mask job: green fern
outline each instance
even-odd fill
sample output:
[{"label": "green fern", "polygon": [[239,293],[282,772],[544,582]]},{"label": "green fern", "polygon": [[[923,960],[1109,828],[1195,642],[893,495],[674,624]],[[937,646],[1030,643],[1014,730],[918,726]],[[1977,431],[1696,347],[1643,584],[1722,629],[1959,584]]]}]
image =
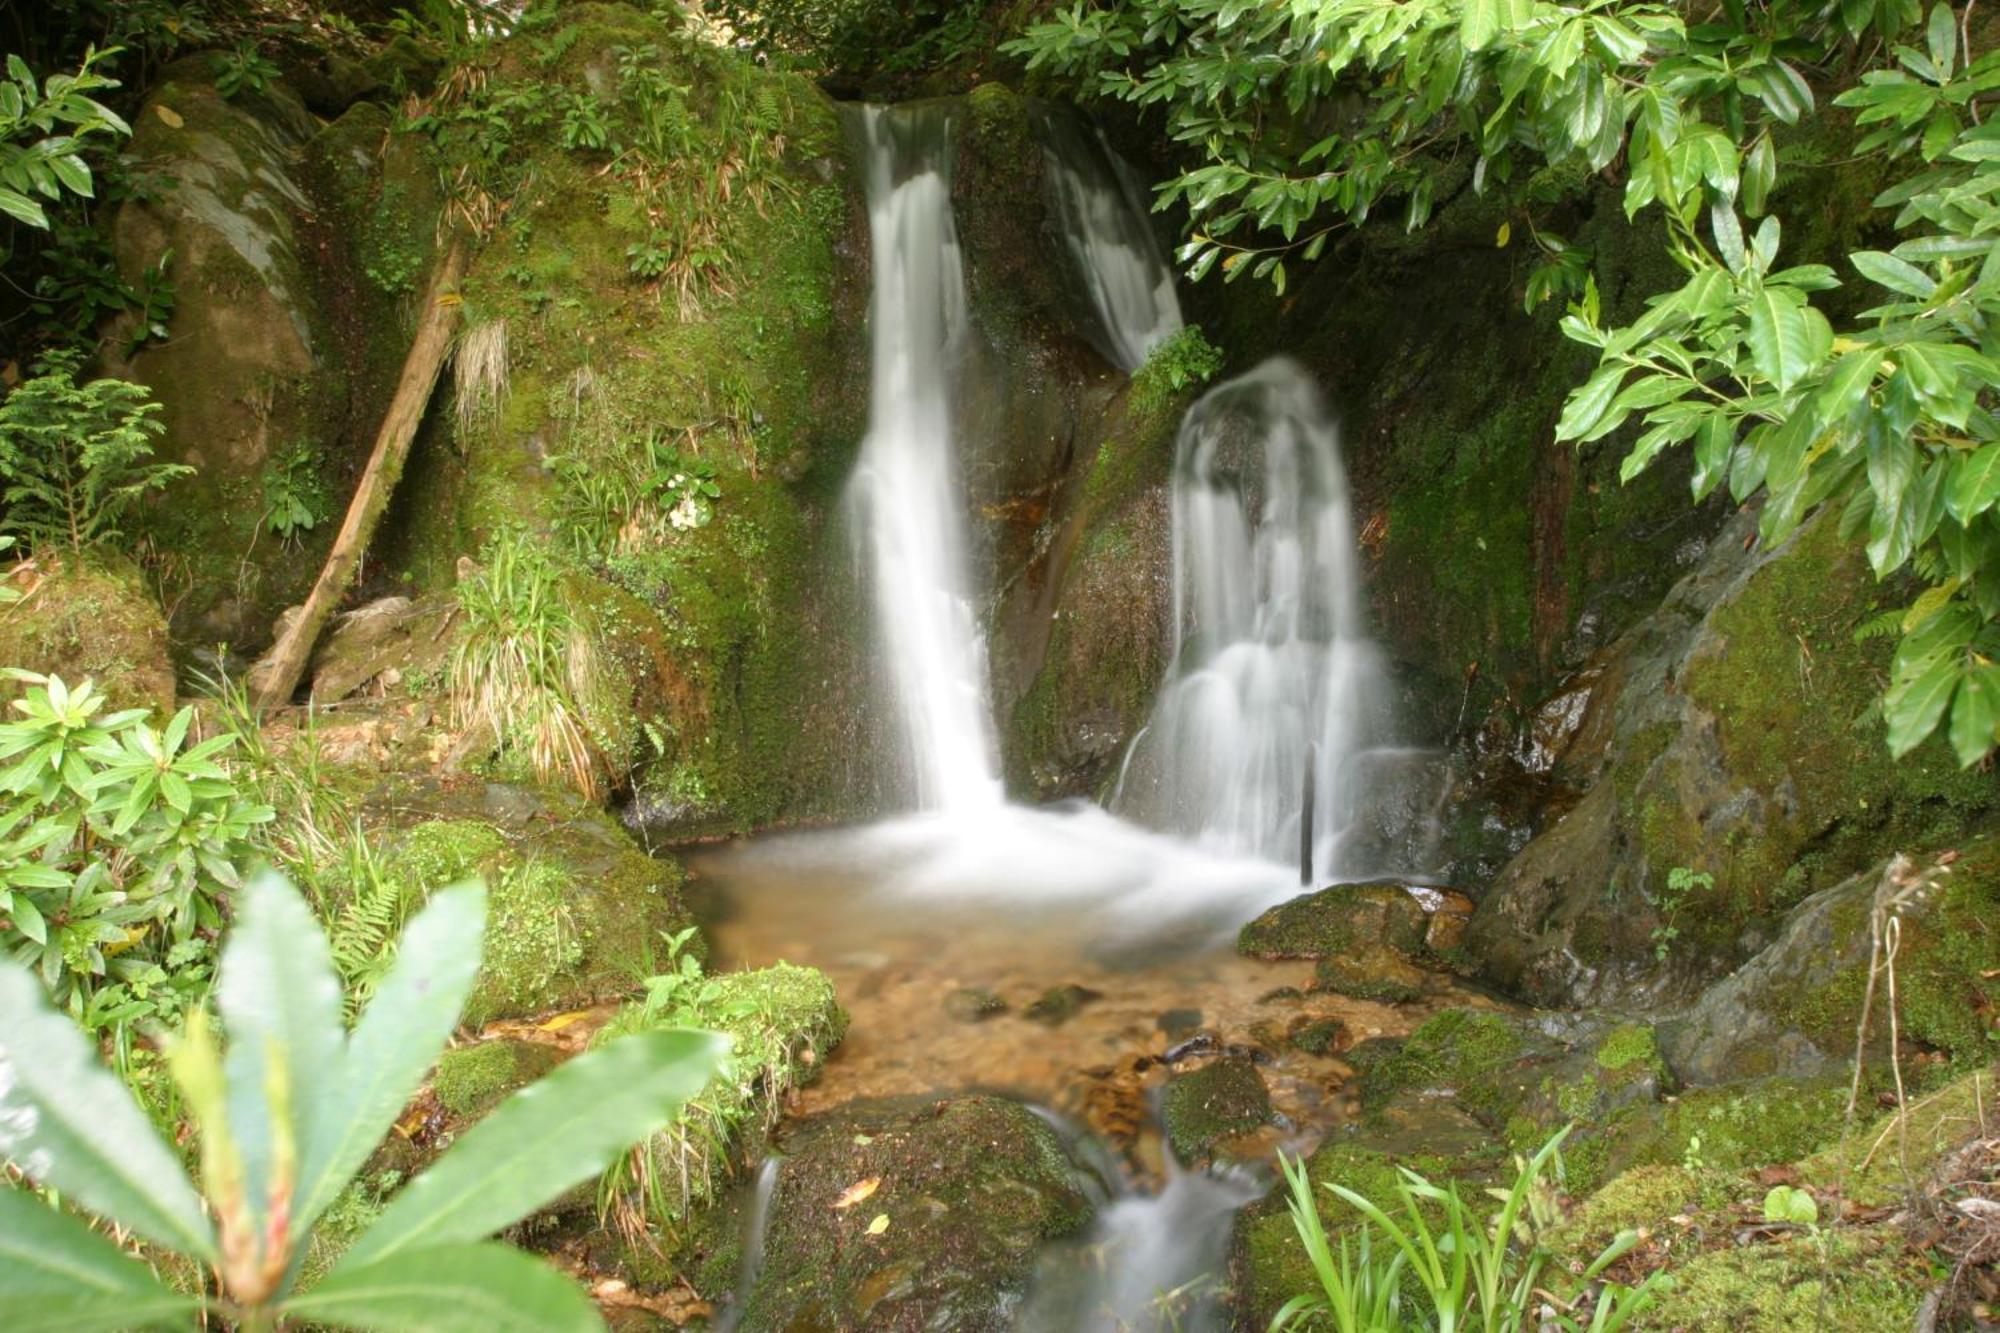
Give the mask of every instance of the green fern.
[{"label": "green fern", "polygon": [[1897,637],[1902,633],[1902,623],[1906,612],[1900,608],[1892,608],[1862,622],[1852,633],[1853,641],[1858,644],[1881,638]]},{"label": "green fern", "polygon": [[347,858],[352,894],[332,923],[330,934],[332,958],[344,984],[346,1012],[350,1020],[367,1000],[395,958],[395,941],[416,897],[401,878],[385,874],[379,857],[358,830],[349,847]]}]

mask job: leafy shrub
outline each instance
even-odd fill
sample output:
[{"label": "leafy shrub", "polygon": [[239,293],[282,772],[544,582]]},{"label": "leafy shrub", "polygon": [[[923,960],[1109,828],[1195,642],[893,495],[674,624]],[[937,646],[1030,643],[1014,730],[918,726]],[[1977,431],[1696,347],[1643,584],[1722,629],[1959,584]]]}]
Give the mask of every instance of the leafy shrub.
[{"label": "leafy shrub", "polygon": [[398,960],[351,1034],[344,1027],[327,943],[305,902],[283,881],[268,876],[249,885],[223,957],[217,995],[231,1045],[219,1054],[199,1012],[173,1052],[173,1072],[201,1130],[201,1191],[72,1024],[50,1011],[35,979],[13,964],[0,964],[0,1105],[6,1153],[36,1181],[151,1247],[184,1255],[216,1273],[215,1289],[172,1291],[118,1245],[76,1217],[17,1189],[0,1189],[0,1301],[51,1328],[105,1328],[205,1321],[266,1330],[288,1320],[371,1330],[464,1327],[582,1330],[603,1328],[590,1298],[567,1277],[517,1249],[484,1240],[600,1170],[628,1144],[671,1120],[722,1064],[724,1042],[708,1033],[645,1032],[571,1061],[461,1136],[421,1178],[363,1216],[365,1226],[332,1268],[301,1293],[294,1285],[316,1228],[389,1130],[450,1036],[478,965],[485,904],[478,884],[441,891],[404,932]]},{"label": "leafy shrub", "polygon": [[1540,1238],[1561,1216],[1549,1175],[1560,1176],[1563,1130],[1529,1159],[1517,1159],[1517,1175],[1510,1189],[1489,1191],[1501,1207],[1482,1219],[1455,1186],[1439,1187],[1406,1168],[1387,1206],[1330,1181],[1325,1188],[1363,1215],[1359,1228],[1334,1247],[1326,1234],[1303,1162],[1283,1158],[1292,1221],[1322,1289],[1292,1298],[1275,1316],[1273,1330],[1329,1325],[1340,1333],[1375,1333],[1379,1330],[1481,1330],[1485,1333],[1518,1333],[1559,1328],[1574,1333],[1614,1333],[1652,1305],[1667,1281],[1656,1273],[1635,1288],[1601,1280],[1601,1274],[1640,1241],[1637,1232],[1622,1232],[1579,1276],[1580,1293],[1567,1309],[1555,1309],[1546,1287],[1558,1283]]},{"label": "leafy shrub", "polygon": [[217,90],[224,98],[232,100],[245,93],[262,94],[269,88],[270,83],[281,75],[279,68],[262,54],[251,41],[240,41],[231,51],[216,53],[210,60]]},{"label": "leafy shrub", "polygon": [[82,154],[86,139],[100,135],[129,136],[129,125],[88,94],[118,87],[119,82],[96,73],[96,67],[116,54],[116,48],[103,51],[88,49],[76,74],[52,75],[40,84],[18,54],[7,56],[7,80],[0,83],[0,211],[31,227],[46,229],[49,225],[48,213],[34,195],[53,201],[67,193],[88,198],[94,193],[92,171]]},{"label": "leafy shrub", "polygon": [[1136,404],[1148,410],[1157,410],[1166,406],[1183,392],[1209,383],[1221,370],[1225,359],[1222,350],[1209,340],[1198,325],[1187,325],[1154,347],[1141,367],[1134,373],[1132,395]]},{"label": "leafy shrub", "polygon": [[0,530],[17,535],[33,548],[65,547],[75,550],[123,538],[122,521],[144,495],[193,470],[185,465],[152,463],[152,440],[165,429],[155,417],[160,409],[142,386],[110,378],[77,384],[78,353],[61,351],[45,357],[40,374],[17,387],[0,406],[0,498],[5,504]]},{"label": "leafy shrub", "polygon": [[[21,717],[0,727],[0,792],[8,801],[0,820],[0,947],[18,963],[34,969],[59,1003],[97,1023],[117,1019],[117,1005],[150,1001],[158,988],[179,989],[207,952],[203,937],[221,925],[219,892],[241,885],[241,872],[257,855],[252,838],[274,812],[241,794],[218,759],[234,742],[228,735],[189,745],[194,710],[183,709],[157,730],[142,709],[102,714],[104,700],[87,680],[72,690],[62,679],[13,670],[5,673],[32,686],[13,706]],[[127,988],[118,996],[93,999],[93,992],[107,978]]]}]

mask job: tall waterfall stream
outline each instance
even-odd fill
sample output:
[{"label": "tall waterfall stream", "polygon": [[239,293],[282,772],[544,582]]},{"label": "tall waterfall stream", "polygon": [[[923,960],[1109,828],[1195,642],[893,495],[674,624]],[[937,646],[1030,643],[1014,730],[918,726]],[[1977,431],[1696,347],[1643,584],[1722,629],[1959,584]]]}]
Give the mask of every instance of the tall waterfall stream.
[{"label": "tall waterfall stream", "polygon": [[[1310,381],[1288,363],[1272,363],[1217,388],[1191,410],[1179,438],[1173,496],[1177,653],[1153,720],[1130,755],[1116,815],[1092,805],[1039,810],[1006,802],[999,777],[978,591],[969,585],[964,488],[953,435],[953,380],[969,312],[951,200],[949,111],[942,104],[860,111],[874,257],[870,426],[847,496],[915,811],[866,828],[788,835],[692,858],[717,907],[711,929],[720,963],[808,962],[830,973],[854,1021],[826,1076],[800,1096],[806,1114],[854,1097],[1004,1087],[1096,1145],[1104,1196],[1091,1232],[1046,1254],[1018,1325],[1034,1331],[1222,1327],[1219,1274],[1234,1212],[1268,1187],[1267,1173],[1182,1168],[1161,1141],[1151,1069],[1187,996],[1201,996],[1200,1028],[1228,1037],[1269,1021],[1272,988],[1311,989],[1311,964],[1254,963],[1233,952],[1228,932],[1297,891],[1298,802],[1307,763],[1317,763],[1316,868],[1335,875],[1350,867],[1358,788],[1388,746],[1379,663],[1362,624],[1355,543],[1333,428]],[[1128,373],[1181,324],[1172,284],[1128,177],[1100,137],[1072,123],[1043,125],[1052,207],[1099,323],[1090,340]],[[1307,1142],[1346,1110],[1322,1061],[1292,1051],[1263,1071],[1280,1119],[1272,1141]],[[1358,1038],[1405,1030],[1414,1019],[1392,1007],[1313,992],[1309,1015],[1340,1020]],[[1028,1021],[1020,1012],[1040,992],[1081,998],[1059,1028]],[[966,993],[996,997],[1018,1011],[977,1023],[945,1017]]]}]

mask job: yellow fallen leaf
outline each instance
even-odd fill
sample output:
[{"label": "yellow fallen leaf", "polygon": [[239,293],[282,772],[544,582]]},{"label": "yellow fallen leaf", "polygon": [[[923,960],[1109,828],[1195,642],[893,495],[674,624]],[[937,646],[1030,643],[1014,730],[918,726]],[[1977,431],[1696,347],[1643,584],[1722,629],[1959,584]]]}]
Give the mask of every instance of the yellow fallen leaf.
[{"label": "yellow fallen leaf", "polygon": [[538,1024],[538,1030],[553,1032],[561,1030],[589,1016],[589,1011],[571,1011],[556,1015]]},{"label": "yellow fallen leaf", "polygon": [[155,109],[156,116],[171,129],[181,129],[184,125],[184,119],[176,112],[164,104],[156,104]]},{"label": "yellow fallen leaf", "polygon": [[1496,233],[1496,248],[1506,248],[1511,240],[1511,223],[1503,222]]},{"label": "yellow fallen leaf", "polygon": [[883,1234],[888,1228],[891,1220],[887,1214],[878,1214],[868,1226],[866,1234],[873,1236]]},{"label": "yellow fallen leaf", "polygon": [[870,1177],[857,1182],[847,1188],[831,1205],[835,1210],[844,1210],[864,1201],[874,1194],[881,1184],[880,1177]]}]

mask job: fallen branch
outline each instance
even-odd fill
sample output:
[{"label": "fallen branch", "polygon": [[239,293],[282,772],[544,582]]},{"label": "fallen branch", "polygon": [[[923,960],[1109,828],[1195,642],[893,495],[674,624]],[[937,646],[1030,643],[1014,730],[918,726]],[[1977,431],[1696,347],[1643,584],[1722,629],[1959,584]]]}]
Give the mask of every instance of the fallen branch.
[{"label": "fallen branch", "polygon": [[424,302],[418,328],[372,452],[326,562],[303,608],[252,675],[251,692],[258,707],[267,709],[287,704],[304,673],[319,637],[346,592],[402,474],[412,444],[450,350],[460,311],[457,290],[468,262],[470,246],[462,234],[453,239]]}]

